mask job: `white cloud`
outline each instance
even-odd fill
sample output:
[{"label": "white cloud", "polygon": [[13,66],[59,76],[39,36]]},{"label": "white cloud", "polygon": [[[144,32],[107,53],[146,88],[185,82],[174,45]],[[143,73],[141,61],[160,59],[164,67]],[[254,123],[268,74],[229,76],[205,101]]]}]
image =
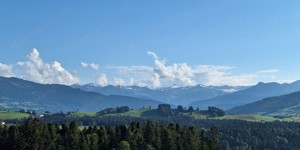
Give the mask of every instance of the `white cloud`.
[{"label": "white cloud", "polygon": [[30,60],[23,62],[18,62],[17,64],[25,69],[26,71],[24,74],[23,78],[29,80],[41,83],[56,84],[62,84],[69,85],[80,82],[79,81],[79,79],[68,71],[63,68],[59,62],[55,61],[52,64],[44,63],[42,59],[39,54],[38,50],[37,49],[33,49],[33,51],[26,57]]},{"label": "white cloud", "polygon": [[[162,59],[154,52],[148,50],[147,55],[151,56],[154,60],[154,66],[108,66],[104,67],[100,76],[93,75],[96,77],[96,83],[101,86],[105,86],[109,84],[125,86],[135,85],[140,86],[146,86],[151,88],[168,87],[173,85],[184,86],[189,86],[198,84],[211,85],[229,85],[234,86],[249,85],[253,85],[260,81],[273,81],[277,79],[277,75],[280,70],[276,69],[267,69],[251,73],[239,74],[234,73],[235,68],[231,66],[209,65],[205,65],[191,66],[186,63],[179,63],[167,64],[165,60]],[[17,76],[29,80],[41,83],[54,83],[70,85],[79,82],[79,79],[73,73],[66,70],[57,60],[52,63],[44,63],[37,49],[33,49],[31,53],[27,55],[28,60],[24,61],[18,62],[16,66],[4,64],[0,64],[0,76],[10,77]],[[90,68],[95,70],[99,70],[99,65],[95,63],[80,62],[81,66],[85,68]],[[114,77],[119,77],[108,80],[107,76]]]},{"label": "white cloud", "polygon": [[194,67],[193,70],[194,73],[197,78],[197,81],[203,84],[208,85],[229,85],[234,86],[247,85],[251,85],[255,84],[255,80],[254,79],[258,76],[255,74],[247,74],[233,75],[231,71],[235,68],[234,67],[226,66],[205,65],[204,65],[201,65]]},{"label": "white cloud", "polygon": [[279,72],[281,70],[275,69],[269,69],[267,70],[262,70],[257,72],[257,73],[262,74],[274,74]]},{"label": "white cloud", "polygon": [[159,59],[159,58],[155,52],[151,51],[147,51],[147,54],[152,57],[154,58],[152,59],[157,59],[155,60]]},{"label": "white cloud", "polygon": [[121,78],[113,78],[114,85],[118,85],[123,86],[125,85],[125,81]]},{"label": "white cloud", "polygon": [[81,62],[81,66],[85,68],[87,68],[89,65],[87,63]]},{"label": "white cloud", "polygon": [[[207,85],[231,85],[235,86],[240,85],[251,85],[256,84],[254,80],[258,76],[255,74],[247,74],[233,75],[231,71],[235,67],[227,66],[205,65],[194,66],[190,66],[186,63],[175,63],[171,65],[166,65],[165,61],[159,59],[158,55],[153,52],[148,51],[147,54],[153,57],[155,65],[154,70],[155,76],[152,76],[150,80],[153,81],[154,78],[157,83],[155,87],[160,86],[171,86],[174,84],[181,86],[192,86],[200,83]],[[276,70],[271,70],[274,72]]]},{"label": "white cloud", "polygon": [[95,70],[98,70],[99,69],[99,65],[94,63],[90,63],[90,64],[83,62],[79,63],[81,64],[81,66],[85,68],[89,67]]},{"label": "white cloud", "polygon": [[96,82],[96,84],[97,84],[101,86],[107,86],[108,84],[108,80],[106,76],[106,74],[101,74],[98,78]]},{"label": "white cloud", "polygon": [[109,66],[103,69],[108,69],[111,76],[115,76],[122,77],[122,79],[118,78],[113,79],[113,84],[118,85],[130,85],[147,86],[151,88],[167,87],[172,85],[185,86],[192,86],[200,83],[207,85],[251,85],[256,84],[255,80],[257,77],[257,73],[244,74],[240,74],[236,75],[232,73],[234,67],[229,66],[207,65],[190,66],[186,63],[174,63],[168,66],[165,61],[159,58],[157,54],[151,51],[149,51],[146,53],[154,59],[154,66]]},{"label": "white cloud", "polygon": [[165,84],[169,83],[171,85],[166,85],[169,86],[175,84],[181,85],[182,86],[191,85],[195,85],[196,83],[194,79],[194,76],[192,68],[185,63],[174,63],[173,65],[167,66],[164,61],[159,59],[159,57],[153,52],[149,52],[148,50],[148,55],[152,56],[154,59],[155,64],[154,71],[156,73],[155,77],[156,76],[158,75],[160,80],[166,80],[162,82],[166,83]]},{"label": "white cloud", "polygon": [[92,69],[97,70],[99,69],[99,65],[94,63],[91,63],[90,66]]},{"label": "white cloud", "polygon": [[160,77],[157,73],[154,73],[150,80],[150,86],[149,87],[153,88],[157,88],[161,86]]},{"label": "white cloud", "polygon": [[7,77],[11,77],[15,76],[12,70],[13,66],[11,65],[4,64],[0,63],[0,76]]}]

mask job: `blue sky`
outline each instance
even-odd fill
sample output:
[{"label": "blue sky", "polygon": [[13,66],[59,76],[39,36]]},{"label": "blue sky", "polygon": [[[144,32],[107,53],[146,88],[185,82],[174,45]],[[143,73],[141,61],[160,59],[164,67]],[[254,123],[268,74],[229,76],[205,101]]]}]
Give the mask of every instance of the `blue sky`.
[{"label": "blue sky", "polygon": [[83,84],[91,82],[101,85],[136,85],[154,87],[172,86],[173,84],[184,86],[200,84],[213,85],[253,85],[260,81],[267,82],[290,82],[299,79],[300,49],[300,1],[261,1],[257,0],[247,1],[230,0],[226,1],[176,1],[172,0],[160,1],[86,1],[29,1],[0,1],[0,26],[1,30],[0,39],[0,76],[14,76],[42,83],[52,83],[69,84],[78,83]]}]

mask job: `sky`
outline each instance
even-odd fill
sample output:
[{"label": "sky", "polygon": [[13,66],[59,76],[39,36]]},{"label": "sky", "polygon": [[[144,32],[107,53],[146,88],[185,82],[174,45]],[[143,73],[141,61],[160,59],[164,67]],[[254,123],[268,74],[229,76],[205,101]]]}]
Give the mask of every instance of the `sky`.
[{"label": "sky", "polygon": [[40,83],[69,85],[93,83],[101,86],[112,85],[128,86],[133,85],[155,88],[173,86],[191,86],[199,84],[210,85],[229,85],[236,86],[253,85],[259,82],[292,82],[300,79],[300,41],[300,1],[293,0],[289,1],[259,0],[244,1],[240,0],[217,0],[213,1],[197,0],[182,1],[178,0],[157,0],[145,1],[131,0],[127,1],[121,0],[73,1],[63,0],[41,1],[37,0],[13,1],[0,1],[0,76],[9,77],[16,77]]}]

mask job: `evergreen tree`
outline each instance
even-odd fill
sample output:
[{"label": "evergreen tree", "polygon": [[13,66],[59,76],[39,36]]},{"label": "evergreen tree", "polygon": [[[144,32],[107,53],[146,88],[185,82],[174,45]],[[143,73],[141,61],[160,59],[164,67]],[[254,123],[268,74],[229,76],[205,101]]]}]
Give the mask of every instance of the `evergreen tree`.
[{"label": "evergreen tree", "polygon": [[206,131],[203,129],[202,129],[200,133],[200,139],[199,150],[208,150],[209,149],[208,144],[208,139]]},{"label": "evergreen tree", "polygon": [[219,150],[221,149],[219,143],[220,134],[218,128],[216,126],[212,126],[214,127],[211,127],[210,133],[209,146],[211,150]]},{"label": "evergreen tree", "polygon": [[89,150],[89,146],[86,140],[86,137],[85,137],[83,132],[80,132],[80,137],[79,142],[80,142],[79,146],[80,150]]},{"label": "evergreen tree", "polygon": [[118,145],[118,150],[132,150],[130,148],[130,144],[128,142],[123,140],[124,141],[121,141]]},{"label": "evergreen tree", "polygon": [[145,144],[154,145],[155,143],[155,137],[156,139],[155,135],[154,124],[149,120],[148,120],[145,125],[144,129],[144,133],[143,133],[145,141]]},{"label": "evergreen tree", "polygon": [[189,127],[185,130],[184,141],[184,145],[183,147],[190,150],[197,150],[198,148],[198,142],[199,144],[197,133],[194,127],[191,126]]},{"label": "evergreen tree", "polygon": [[80,130],[79,130],[76,122],[71,122],[73,123],[70,123],[68,132],[67,133],[68,138],[65,138],[68,140],[64,142],[68,143],[69,146],[71,150],[79,150],[80,148]]},{"label": "evergreen tree", "polygon": [[99,143],[99,149],[103,150],[107,150],[109,149],[108,145],[109,147],[108,135],[107,137],[106,129],[104,127],[100,127],[98,131]]},{"label": "evergreen tree", "polygon": [[18,128],[18,126],[10,126],[8,130],[8,138],[5,140],[7,141],[6,145],[6,149],[9,150],[17,150],[23,148],[19,146],[22,146],[21,140],[22,140],[19,133]]},{"label": "evergreen tree", "polygon": [[88,138],[90,142],[89,145],[89,149],[92,150],[98,150],[99,146],[99,139],[97,133],[90,133],[92,134],[88,134]]}]

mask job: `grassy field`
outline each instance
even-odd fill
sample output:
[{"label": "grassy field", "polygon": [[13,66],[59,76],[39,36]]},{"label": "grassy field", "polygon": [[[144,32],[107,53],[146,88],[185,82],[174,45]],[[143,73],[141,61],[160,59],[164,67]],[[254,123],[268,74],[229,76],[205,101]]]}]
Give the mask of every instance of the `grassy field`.
[{"label": "grassy field", "polygon": [[97,115],[96,112],[85,112],[77,111],[73,113],[79,117],[90,116],[96,116]]},{"label": "grassy field", "polygon": [[[212,117],[206,116],[202,114],[195,113],[189,114],[191,113],[183,113],[183,115],[195,117],[193,118],[198,119],[205,119],[209,118],[210,119],[229,120],[243,120],[247,121],[264,122],[271,122],[277,120],[281,121],[294,122],[300,122],[300,117],[290,117],[281,119],[272,117],[273,116],[262,116],[257,114],[243,115],[244,114],[236,115],[226,115],[222,117]],[[149,110],[150,109],[139,109],[135,110],[131,110],[127,112],[123,113],[117,113],[102,115],[100,116],[122,116],[141,117],[141,116],[142,113]],[[89,116],[97,116],[96,112],[82,112],[79,111],[74,113],[80,117]]]},{"label": "grassy field", "polygon": [[[300,122],[300,117],[291,117],[279,119],[280,118],[275,118],[271,116],[262,116],[257,114],[243,115],[242,114],[238,115],[226,115],[222,117],[212,117],[206,116],[202,114],[195,113],[189,114],[191,113],[184,113],[183,115],[195,117],[193,118],[198,119],[205,119],[209,118],[210,119],[229,120],[243,120],[247,121],[266,122],[271,122],[277,120],[281,121],[294,122]],[[0,120],[11,119],[18,119],[25,118],[29,116],[29,114],[16,111],[10,111],[4,110],[6,111],[0,111]],[[127,112],[123,113],[118,113],[102,115],[100,116],[122,116],[141,117],[142,113],[149,110],[150,109],[139,109],[135,110],[131,110]],[[97,116],[97,112],[84,112],[78,111],[73,113],[79,117],[90,116]]]},{"label": "grassy field", "polygon": [[16,111],[0,111],[0,120],[9,119],[19,119],[29,117],[29,114],[25,113],[23,113]]},{"label": "grassy field", "polygon": [[149,110],[150,109],[140,109],[136,110],[131,110],[125,113],[123,113],[124,115],[136,117],[140,117],[142,113]]},{"label": "grassy field", "polygon": [[290,118],[286,118],[282,119],[282,121],[295,122],[300,122],[300,117],[288,117]]},{"label": "grassy field", "polygon": [[135,110],[131,110],[127,112],[123,113],[117,113],[102,115],[105,116],[126,116],[137,117],[141,117],[141,114],[144,112],[150,110],[148,109],[139,109]]},{"label": "grassy field", "polygon": [[280,121],[295,122],[300,122],[300,117],[290,117],[281,119],[272,117],[273,116],[263,116],[255,114],[252,114],[248,115],[226,115],[222,117],[216,117],[211,119],[222,119],[220,120],[228,119],[228,120],[232,119],[241,120],[250,121],[267,122],[271,122],[276,120]]},{"label": "grassy field", "polygon": [[238,120],[253,121],[259,121],[257,122],[262,121],[269,122],[277,120],[280,120],[272,117],[266,116],[256,115],[256,114],[254,115],[226,115],[222,117],[217,117],[212,119],[217,119],[226,120],[224,119],[231,120],[235,119]]},{"label": "grassy field", "polygon": [[[102,115],[103,116],[129,116],[136,117],[140,117],[142,113],[149,110],[150,109],[138,109],[136,110],[131,110],[127,112],[123,113],[117,113]],[[97,116],[97,113],[95,112],[85,112],[77,111],[75,112],[74,113],[74,114],[80,117],[89,116]]]}]

